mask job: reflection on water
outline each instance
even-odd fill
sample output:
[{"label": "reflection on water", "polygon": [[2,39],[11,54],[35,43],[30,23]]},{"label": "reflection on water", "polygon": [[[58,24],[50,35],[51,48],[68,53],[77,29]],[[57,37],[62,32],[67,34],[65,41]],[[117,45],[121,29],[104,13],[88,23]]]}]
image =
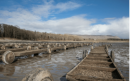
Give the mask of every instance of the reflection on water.
[{"label": "reflection on water", "polygon": [[[24,76],[25,78],[25,75],[36,68],[42,67],[43,68],[48,69],[51,73],[53,77],[54,81],[66,81],[66,80],[65,76],[67,72],[68,72],[81,61],[82,57],[83,50],[88,50],[89,53],[90,51],[90,46],[86,46],[84,47],[80,47],[71,49],[64,51],[58,51],[52,54],[39,54],[39,56],[29,57],[30,58],[24,57],[22,57],[12,64],[6,65],[5,64],[1,62],[0,65],[0,81],[21,81]],[[126,79],[128,81],[129,77],[129,44],[127,43],[112,43],[113,46],[109,48],[109,54],[111,50],[114,50],[115,56],[115,62],[118,68]],[[94,44],[94,45],[98,46],[101,44]]]},{"label": "reflection on water", "polygon": [[2,63],[0,63],[1,67],[0,65],[0,81],[21,81],[24,76],[25,78],[25,75],[36,68],[41,68],[41,67],[46,69],[50,71],[53,77],[54,81],[66,81],[66,80],[65,76],[67,72],[68,72],[75,66],[79,63],[82,58],[82,56],[83,50],[87,50],[90,51],[90,46],[84,46],[86,47],[82,47],[74,48],[64,51],[63,50],[59,51],[56,52],[51,55],[52,54],[39,54],[39,56],[29,57],[30,58],[24,57],[18,57],[19,59],[12,64],[6,65]]},{"label": "reflection on water", "polygon": [[5,76],[12,76],[14,74],[15,70],[15,66],[9,65],[0,65],[0,73],[1,73]]}]

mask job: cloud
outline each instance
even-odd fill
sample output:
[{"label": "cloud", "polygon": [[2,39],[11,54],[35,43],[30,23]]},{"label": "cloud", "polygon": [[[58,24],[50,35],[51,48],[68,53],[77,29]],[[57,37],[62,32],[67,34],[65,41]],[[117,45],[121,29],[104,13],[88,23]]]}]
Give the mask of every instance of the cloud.
[{"label": "cloud", "polygon": [[119,36],[121,38],[129,38],[129,17],[123,17],[121,18],[107,21],[107,24],[102,24],[92,25],[91,28],[92,28],[89,32],[89,34],[104,35],[110,35]]},{"label": "cloud", "polygon": [[38,15],[40,15],[46,18],[51,14],[55,14],[59,13],[69,10],[77,9],[75,8],[81,7],[81,5],[77,3],[69,1],[70,2],[63,3],[59,3],[55,5],[52,3],[55,1],[51,0],[48,2],[45,0],[44,0],[44,4],[42,5],[38,5],[32,8],[32,12]]},{"label": "cloud", "polygon": [[[112,35],[117,36],[121,38],[129,38],[129,19],[128,17],[124,17],[117,19],[115,19],[107,21],[107,24],[97,24],[93,25],[91,24],[96,23],[96,20],[94,19],[86,19],[84,14],[61,19],[56,19],[56,17],[52,17],[52,19],[47,21],[40,21],[40,17],[35,15],[33,15],[29,12],[27,12],[23,10],[20,11],[22,12],[7,12],[9,11],[1,12],[5,15],[3,16],[9,16],[9,18],[0,18],[0,22],[1,22],[13,25],[17,25],[24,29],[26,29],[30,30],[44,32],[57,33],[66,34],[64,33],[75,34],[79,34],[96,35]],[[23,14],[26,13],[26,15]],[[25,13],[22,13],[23,12]]]},{"label": "cloud", "polygon": [[[26,9],[18,8],[17,9],[12,11],[8,10],[0,10],[0,21],[1,23],[5,23],[14,25],[18,25],[22,26],[20,25],[24,26],[22,25],[23,23],[25,27],[27,23],[28,24],[33,24],[29,22],[36,22],[40,23],[39,22],[41,23],[41,21],[43,22],[46,17],[47,19],[50,15],[52,18],[49,18],[54,20],[55,18],[56,20],[55,13],[59,12],[58,13],[68,10],[72,10],[78,8],[80,4],[73,2],[69,1],[69,2],[62,3],[58,3],[54,5],[53,2],[55,1],[51,0],[47,1],[48,0],[43,0],[43,4],[41,5],[37,5],[31,8],[31,10]],[[61,5],[62,7],[62,8],[60,7]],[[53,18],[52,16],[53,14]]]},{"label": "cloud", "polygon": [[[129,38],[129,17],[115,18],[105,18],[103,19],[107,20],[105,24],[94,24],[94,25],[92,24],[97,22],[96,21],[95,19],[88,19],[86,18],[86,14],[77,15],[73,16],[67,18],[59,19],[53,14],[55,13],[59,13],[68,10],[72,10],[77,8],[81,6],[82,5],[72,2],[60,3],[53,5],[53,0],[52,0],[48,2],[46,1],[45,0],[43,5],[38,5],[33,7],[31,11],[30,11],[26,9],[19,8],[14,11],[0,10],[0,22],[3,23],[14,25],[18,25],[20,28],[35,31],[46,32],[57,33],[66,34],[64,33],[75,34],[80,34],[97,35],[111,35],[118,36],[121,38]],[[48,18],[46,17],[51,16],[50,20],[45,21],[42,17]]]},{"label": "cloud", "polygon": [[106,22],[106,23],[112,20],[115,20],[117,18],[113,17],[112,18],[108,18],[100,19],[101,22]]},{"label": "cloud", "polygon": [[91,26],[89,25],[95,22],[94,20],[89,20],[85,19],[81,16],[72,16],[72,17],[61,19],[55,20],[51,20],[44,22],[44,27],[45,27],[49,30],[53,31],[54,32],[63,33],[61,34],[68,33],[72,33],[79,32],[83,29],[87,29],[87,27]]},{"label": "cloud", "polygon": [[[3,15],[7,17],[11,17],[9,16],[13,14],[14,16],[16,13],[16,18],[18,14],[20,15],[21,14],[26,15],[24,16],[30,17],[28,16],[27,15],[31,13],[31,15],[38,16],[45,18],[47,18],[52,15],[53,15],[66,11],[75,9],[81,7],[81,4],[69,1],[64,3],[60,3],[54,4],[54,2],[55,1],[51,0],[46,1],[48,0],[43,0],[43,3],[40,5],[35,5],[31,8],[27,9],[22,9],[20,5],[15,5],[14,4],[12,9],[10,8],[9,7],[7,12],[7,10],[0,10],[0,15]],[[15,7],[17,6],[18,8]],[[14,9],[15,8],[17,9]]]},{"label": "cloud", "polygon": [[28,28],[29,30],[33,30],[33,31],[35,30],[43,32],[47,32],[60,33],[64,34],[65,33],[73,33],[77,32],[77,33],[81,31],[83,29],[87,29],[87,27],[88,27],[93,23],[95,23],[95,20],[88,20],[84,18],[84,15],[80,15],[76,16],[73,16],[68,18],[60,19],[54,19],[46,21],[30,21],[32,22],[28,21],[24,21],[27,23],[21,23],[21,24],[17,22],[19,21],[16,21],[14,22],[19,24],[20,27],[24,28]]},{"label": "cloud", "polygon": [[80,4],[69,1],[70,2],[64,3],[58,3],[55,7],[56,9],[60,9],[59,10],[58,12],[62,12],[63,11],[75,9],[79,7],[81,7],[81,5]]},{"label": "cloud", "polygon": [[18,10],[17,8],[17,10],[13,12],[8,11],[4,10],[6,11],[0,11],[0,18],[1,22],[0,20],[1,23],[5,23],[15,25],[24,24],[22,23],[33,22],[31,21],[35,22],[33,21],[38,21],[42,18],[40,16],[34,15],[30,12],[24,9],[19,8]]},{"label": "cloud", "polygon": [[52,0],[48,2],[44,0],[44,4],[40,5],[37,5],[32,8],[32,12],[36,15],[38,15],[42,16],[46,18],[51,14],[51,10],[54,10],[52,2],[54,2]]},{"label": "cloud", "polygon": [[[36,21],[35,23],[34,21],[33,26],[35,26],[34,28],[40,29],[37,31],[47,31],[55,33],[59,33],[64,34],[64,33],[75,34],[81,34],[96,35],[110,35],[117,36],[121,38],[129,38],[129,19],[128,17],[124,17],[117,19],[108,21],[107,24],[101,24],[91,25],[97,21],[93,19],[87,19],[80,15],[81,16],[74,16],[67,18],[54,20],[50,20],[43,22],[39,22],[38,25]],[[32,27],[30,26],[28,25],[28,27]]]}]

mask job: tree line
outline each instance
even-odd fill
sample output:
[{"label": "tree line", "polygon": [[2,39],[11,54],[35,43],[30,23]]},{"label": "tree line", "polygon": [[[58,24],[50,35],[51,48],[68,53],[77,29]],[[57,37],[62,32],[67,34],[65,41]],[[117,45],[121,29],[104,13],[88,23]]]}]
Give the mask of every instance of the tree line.
[{"label": "tree line", "polygon": [[67,40],[80,41],[84,39],[79,36],[66,34],[56,34],[44,32],[31,31],[29,30],[22,29],[17,26],[10,25],[6,24],[0,24],[0,37],[6,37],[19,39],[24,40]]}]

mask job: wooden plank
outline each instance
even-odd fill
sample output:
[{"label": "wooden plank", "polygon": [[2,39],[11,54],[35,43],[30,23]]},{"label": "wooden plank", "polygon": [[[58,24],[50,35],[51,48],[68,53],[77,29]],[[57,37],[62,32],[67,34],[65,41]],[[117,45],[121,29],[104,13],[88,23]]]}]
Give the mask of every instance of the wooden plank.
[{"label": "wooden plank", "polygon": [[[110,57],[106,55],[107,56],[99,56],[102,58],[110,58]],[[93,54],[90,55],[89,53],[88,57],[95,57],[99,58],[96,56],[91,55]]]},{"label": "wooden plank", "polygon": [[65,48],[74,48],[74,46],[68,46]]},{"label": "wooden plank", "polygon": [[57,47],[51,48],[51,51],[58,50],[64,49],[63,48],[63,46],[59,46],[61,47]]},{"label": "wooden plank", "polygon": [[91,63],[104,64],[112,64],[112,62],[108,62],[98,61],[91,61],[85,60],[83,61],[87,63]]},{"label": "wooden plank", "polygon": [[67,73],[67,75],[72,73],[82,62],[86,59],[88,55],[79,63],[79,64],[70,71]]},{"label": "wooden plank", "polygon": [[18,48],[14,49],[10,49],[4,50],[0,50],[0,54],[2,54],[6,51],[9,50],[13,52],[22,51],[26,50],[28,48]]},{"label": "wooden plank", "polygon": [[[116,67],[118,72],[120,76],[124,79],[124,76],[122,74],[118,69],[115,63],[110,56],[109,56],[113,63],[115,67]],[[105,50],[107,53],[109,55],[107,51],[108,50]]]},{"label": "wooden plank", "polygon": [[101,54],[89,54],[89,56],[96,56],[98,57],[105,56],[103,57],[107,56],[105,57],[109,56],[107,54],[103,54],[99,53]]},{"label": "wooden plank", "polygon": [[110,58],[98,57],[88,57],[85,59],[105,59],[109,60]]},{"label": "wooden plank", "polygon": [[[120,74],[114,64],[112,60],[111,59],[111,57],[107,54],[109,53],[105,50],[105,46],[103,47],[96,47],[96,51],[95,49],[94,51],[95,47],[92,51],[94,52],[89,52],[91,53],[87,56],[89,57],[86,57],[74,68],[69,72],[68,72],[66,76],[67,76],[68,80],[77,81],[81,80],[88,81],[125,81],[125,80]],[[94,75],[92,74],[91,73],[95,73],[95,71],[98,75],[99,73],[99,76],[94,74],[95,77],[97,78],[92,78],[88,77],[89,73],[88,75],[89,72],[91,74],[89,75]],[[109,77],[99,78],[101,77],[100,74],[101,74],[104,73],[106,74],[105,77],[106,75],[107,77],[107,73],[111,79],[107,78]],[[99,64],[100,67],[98,67],[98,65],[96,66],[95,64]],[[106,61],[110,61],[112,62],[104,62]],[[83,76],[83,75],[87,75],[88,76]],[[72,77],[72,75],[74,76],[76,77]],[[87,64],[88,62],[88,66]],[[89,65],[90,63],[90,67]],[[110,64],[110,68],[109,66]],[[106,65],[108,66],[105,66]],[[117,76],[114,76],[115,75]]]},{"label": "wooden plank", "polygon": [[[78,75],[68,75],[67,78],[69,78],[73,79],[75,81],[83,81],[81,80],[86,81],[126,81],[123,79],[106,79],[93,77],[84,76]],[[70,77],[68,77],[68,76],[69,76]]]},{"label": "wooden plank", "polygon": [[19,56],[30,55],[32,54],[39,53],[47,51],[47,49],[40,49],[38,50],[29,50],[17,52],[14,52],[15,56]]},{"label": "wooden plank", "polygon": [[92,70],[104,71],[111,72],[115,70],[116,70],[116,68],[112,68],[100,67],[91,67],[84,65],[80,65],[76,68],[80,69],[84,69],[83,70],[87,69]]},{"label": "wooden plank", "polygon": [[89,52],[91,53],[100,54],[98,53],[105,54],[107,53],[105,52],[100,52],[102,51],[98,52]]}]

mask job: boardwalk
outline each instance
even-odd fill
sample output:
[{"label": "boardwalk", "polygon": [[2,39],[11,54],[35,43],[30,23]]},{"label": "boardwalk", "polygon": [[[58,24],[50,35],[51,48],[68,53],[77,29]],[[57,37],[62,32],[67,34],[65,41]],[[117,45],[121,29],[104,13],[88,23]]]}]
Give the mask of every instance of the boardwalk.
[{"label": "boardwalk", "polygon": [[93,43],[16,43],[8,44],[4,43],[6,44],[0,44],[0,61],[1,59],[4,63],[9,64],[13,63],[15,59],[15,57],[25,56],[30,57],[33,55],[35,56],[39,54],[40,53],[44,53],[42,52],[49,54],[56,51],[61,50],[66,50],[70,48],[74,48],[79,47],[91,45]]},{"label": "boardwalk", "polygon": [[85,57],[78,65],[69,72],[67,73],[66,78],[70,81],[125,81],[124,77],[122,75],[117,68],[114,62],[110,56],[108,55],[107,46],[98,46],[100,47],[95,47],[95,48],[91,50],[90,54]]}]

